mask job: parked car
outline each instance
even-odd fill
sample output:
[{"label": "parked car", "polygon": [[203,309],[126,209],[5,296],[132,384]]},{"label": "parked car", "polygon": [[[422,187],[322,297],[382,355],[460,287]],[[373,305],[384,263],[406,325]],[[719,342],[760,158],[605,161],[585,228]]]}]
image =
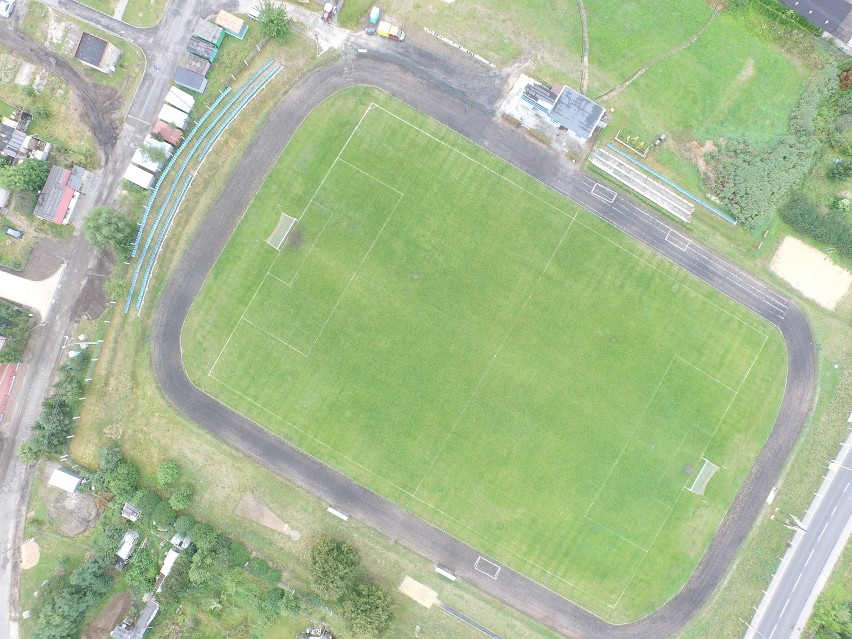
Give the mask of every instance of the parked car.
[{"label": "parked car", "polygon": [[21,239],[23,236],[23,232],[12,227],[7,225],[3,226],[3,231],[8,235],[17,239]]},{"label": "parked car", "polygon": [[11,16],[14,10],[16,2],[15,0],[0,0],[0,16],[7,18]]}]

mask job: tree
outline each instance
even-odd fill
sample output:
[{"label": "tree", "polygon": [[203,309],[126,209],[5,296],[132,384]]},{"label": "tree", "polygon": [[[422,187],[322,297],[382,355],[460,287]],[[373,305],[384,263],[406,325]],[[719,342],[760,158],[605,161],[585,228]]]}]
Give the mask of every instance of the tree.
[{"label": "tree", "polygon": [[852,161],[848,160],[840,160],[832,163],[827,173],[832,180],[845,180],[852,177]]},{"label": "tree", "polygon": [[311,557],[312,579],[315,591],[320,595],[328,600],[335,601],[341,598],[347,590],[359,560],[358,552],[355,548],[344,542],[322,536],[313,546],[311,550]]},{"label": "tree", "polygon": [[99,206],[92,209],[83,221],[83,231],[86,238],[92,245],[101,250],[111,248],[119,258],[127,258],[130,254],[137,229],[137,225],[134,220],[118,210],[105,206]]},{"label": "tree", "polygon": [[830,637],[834,639],[852,639],[852,602],[831,593],[819,597],[814,606],[814,611],[811,623],[819,629],[818,637]]},{"label": "tree", "polygon": [[291,28],[290,21],[285,7],[274,3],[270,0],[263,0],[259,7],[258,26],[261,33],[265,38],[280,39],[286,37],[290,32]]},{"label": "tree", "polygon": [[192,486],[188,484],[179,485],[170,498],[169,503],[176,512],[187,508],[191,501],[194,493]]},{"label": "tree", "polygon": [[29,313],[18,307],[4,300],[0,300],[0,332],[6,339],[5,345],[0,352],[0,363],[12,363],[21,361],[26,347],[31,327],[31,319]]},{"label": "tree", "polygon": [[29,158],[16,165],[0,167],[0,187],[10,191],[24,191],[39,192],[43,187],[51,170],[48,162]]},{"label": "tree", "polygon": [[174,523],[174,527],[177,532],[182,533],[191,533],[195,524],[195,522],[192,516],[184,513],[177,517]]},{"label": "tree", "polygon": [[137,548],[130,560],[129,565],[125,571],[127,582],[136,590],[143,593],[151,591],[159,569],[158,564],[156,559],[147,548]]},{"label": "tree", "polygon": [[153,519],[159,527],[167,527],[174,523],[176,516],[175,510],[172,507],[167,500],[161,500],[153,512]]},{"label": "tree", "polygon": [[391,621],[393,604],[387,593],[381,587],[368,583],[355,583],[349,593],[343,607],[343,615],[349,625],[353,635],[357,639],[372,639],[380,635],[387,627]]},{"label": "tree", "polygon": [[164,489],[171,487],[179,478],[181,473],[179,464],[172,460],[167,460],[160,464],[157,470],[157,481],[159,486]]},{"label": "tree", "polygon": [[113,585],[113,580],[103,573],[104,567],[98,560],[86,562],[82,564],[71,573],[70,581],[73,585],[78,586],[83,589],[91,591],[98,595],[102,595],[109,591]]}]

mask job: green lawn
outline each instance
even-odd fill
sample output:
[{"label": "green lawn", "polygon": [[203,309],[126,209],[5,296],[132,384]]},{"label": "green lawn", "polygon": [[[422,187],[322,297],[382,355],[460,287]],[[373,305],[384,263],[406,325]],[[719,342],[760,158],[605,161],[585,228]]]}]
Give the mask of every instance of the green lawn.
[{"label": "green lawn", "polygon": [[[156,25],[162,17],[167,4],[167,0],[128,0],[126,6],[120,19],[129,24],[140,27],[151,27]],[[110,16],[114,16],[118,0],[79,0],[84,4]]]},{"label": "green lawn", "polygon": [[[691,573],[770,429],[784,383],[785,357],[782,340],[769,325],[525,175],[387,96],[356,88],[322,104],[297,133],[235,233],[196,302],[184,331],[184,353],[191,376],[200,386],[307,451],[502,561],[613,620],[628,620],[655,609],[676,592]],[[687,492],[704,456],[722,467],[703,498]],[[265,242],[283,211],[300,219],[279,252]]]}]

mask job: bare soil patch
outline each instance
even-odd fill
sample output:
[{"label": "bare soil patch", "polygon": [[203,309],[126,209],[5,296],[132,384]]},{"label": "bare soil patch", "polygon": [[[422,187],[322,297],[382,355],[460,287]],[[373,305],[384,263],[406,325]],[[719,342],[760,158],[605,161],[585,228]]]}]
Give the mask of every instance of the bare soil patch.
[{"label": "bare soil patch", "polygon": [[402,583],[399,587],[399,591],[428,609],[438,601],[438,596],[435,591],[421,583],[406,575]]},{"label": "bare soil patch", "polygon": [[299,531],[292,529],[288,524],[283,521],[257,497],[250,493],[244,493],[235,511],[236,514],[282,534],[289,536],[292,540],[298,540],[301,536]]},{"label": "bare soil patch", "polygon": [[22,544],[20,548],[21,560],[21,570],[27,570],[37,565],[40,559],[40,548],[38,544],[35,540],[31,539]]},{"label": "bare soil patch", "polygon": [[712,140],[707,140],[702,146],[696,141],[692,141],[687,145],[690,159],[698,168],[703,177],[708,173],[708,167],[705,158],[705,154],[714,152],[718,150],[717,147]]},{"label": "bare soil patch", "polygon": [[788,236],[782,242],[771,262],[770,269],[777,275],[789,283],[806,297],[816,302],[828,310],[834,310],[839,302],[847,293],[852,285],[852,273],[834,264],[829,256],[794,237]]},{"label": "bare soil patch", "polygon": [[112,596],[103,609],[97,619],[87,626],[82,635],[82,639],[107,639],[112,631],[116,626],[126,615],[130,608],[132,601],[129,591],[123,591]]},{"label": "bare soil patch", "polygon": [[95,523],[98,517],[98,510],[94,496],[90,493],[73,493],[69,494],[58,490],[48,507],[48,515],[51,522],[59,533],[66,536],[76,536],[90,529]]}]

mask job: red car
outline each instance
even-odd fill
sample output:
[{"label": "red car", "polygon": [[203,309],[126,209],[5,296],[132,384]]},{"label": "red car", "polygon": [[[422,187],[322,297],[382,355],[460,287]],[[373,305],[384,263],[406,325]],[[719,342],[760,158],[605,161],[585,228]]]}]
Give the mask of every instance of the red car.
[{"label": "red car", "polygon": [[322,17],[323,22],[328,23],[337,10],[336,2],[327,2],[324,6],[324,11]]}]

